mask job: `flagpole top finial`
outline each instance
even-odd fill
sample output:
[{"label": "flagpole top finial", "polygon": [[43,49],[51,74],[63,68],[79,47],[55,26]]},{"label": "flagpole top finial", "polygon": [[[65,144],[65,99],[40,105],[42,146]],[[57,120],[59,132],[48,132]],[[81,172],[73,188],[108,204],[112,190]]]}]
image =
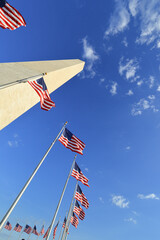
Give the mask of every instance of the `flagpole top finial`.
[{"label": "flagpole top finial", "polygon": [[64,123],[67,124],[69,122],[67,121]]},{"label": "flagpole top finial", "polygon": [[43,75],[47,75],[47,72],[46,72],[44,73],[43,74]]}]

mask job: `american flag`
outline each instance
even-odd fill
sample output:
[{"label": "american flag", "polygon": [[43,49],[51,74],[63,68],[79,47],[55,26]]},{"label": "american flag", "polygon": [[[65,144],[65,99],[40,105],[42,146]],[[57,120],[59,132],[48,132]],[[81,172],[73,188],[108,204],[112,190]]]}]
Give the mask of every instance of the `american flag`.
[{"label": "american flag", "polygon": [[40,99],[41,108],[44,110],[48,111],[49,110],[53,107],[55,107],[55,103],[51,100],[47,87],[44,81],[43,77],[39,79],[34,81],[28,81],[28,82],[37,93],[39,95]]},{"label": "american flag", "polygon": [[88,181],[89,181],[83,174],[81,170],[75,161],[74,167],[72,171],[72,172],[71,176],[75,177],[78,181],[80,181],[85,185],[89,187]]},{"label": "american flag", "polygon": [[32,233],[38,236],[40,235],[37,231],[36,225],[35,224],[32,232]]},{"label": "american flag", "polygon": [[54,229],[53,234],[53,239],[55,239],[57,229],[59,222],[58,222]]},{"label": "american flag", "polygon": [[40,235],[43,235],[44,233],[44,226],[43,224],[41,231],[40,230]]},{"label": "american flag", "polygon": [[16,232],[21,232],[22,228],[22,226],[17,223],[14,229]]},{"label": "american flag", "polygon": [[77,189],[75,196],[75,200],[76,199],[81,202],[82,206],[84,206],[86,209],[89,208],[89,203],[87,199],[83,193],[80,187],[79,186],[78,184]]},{"label": "american flag", "polygon": [[66,218],[65,216],[64,221],[62,227],[65,228],[66,222]]},{"label": "american flag", "polygon": [[11,231],[12,227],[9,221],[7,221],[6,225],[3,227],[6,229],[10,231]]},{"label": "american flag", "polygon": [[60,138],[58,139],[64,146],[72,151],[80,154],[83,155],[83,152],[82,152],[85,146],[85,144],[74,135],[66,128],[65,128]]},{"label": "american flag", "polygon": [[48,236],[48,231],[49,233],[50,225],[46,232],[44,236],[42,237],[45,238]]},{"label": "american flag", "polygon": [[25,233],[30,234],[32,232],[32,228],[28,225],[26,225],[24,231]]},{"label": "american flag", "polygon": [[5,1],[7,0],[0,0],[0,26],[5,29],[15,30],[17,28],[21,26],[26,26],[26,23],[24,19],[20,13],[13,7],[10,4]]},{"label": "american flag", "polygon": [[79,221],[76,215],[73,213],[70,220],[71,224],[77,228],[77,227],[79,223]]},{"label": "american flag", "polygon": [[80,206],[77,200],[76,199],[75,205],[73,211],[73,212],[77,214],[80,219],[83,220],[85,217],[85,212],[84,211]]}]

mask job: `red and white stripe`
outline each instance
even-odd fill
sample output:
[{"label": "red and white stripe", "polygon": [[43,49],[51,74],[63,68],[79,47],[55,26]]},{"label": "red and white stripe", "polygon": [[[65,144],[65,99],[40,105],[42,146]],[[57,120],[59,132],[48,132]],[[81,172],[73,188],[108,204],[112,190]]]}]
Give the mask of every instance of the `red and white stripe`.
[{"label": "red and white stripe", "polygon": [[39,95],[40,99],[41,108],[44,110],[48,111],[49,110],[53,107],[55,107],[55,103],[51,100],[48,90],[43,91],[43,90],[42,86],[35,81],[28,81],[28,82],[33,88],[37,93]]},{"label": "red and white stripe", "polygon": [[76,199],[81,202],[82,206],[84,206],[86,209],[89,208],[89,203],[87,199],[83,193],[79,194],[81,193],[76,192],[75,196],[75,200]]},{"label": "red and white stripe", "polygon": [[72,215],[70,221],[73,226],[77,228],[77,227],[79,223],[79,221],[77,217],[76,216],[75,214],[73,217]]},{"label": "red and white stripe", "polygon": [[67,148],[74,152],[76,152],[82,155],[83,155],[83,152],[82,152],[85,146],[85,144],[75,136],[73,134],[71,140],[69,140],[63,136],[63,133],[59,139],[60,142]]},{"label": "red and white stripe", "polygon": [[4,228],[10,231],[11,231],[12,227],[10,223],[8,222],[7,222]]},{"label": "red and white stripe", "polygon": [[17,223],[14,229],[16,232],[21,232],[22,228],[23,227],[18,224]]},{"label": "red and white stripe", "polygon": [[77,206],[74,206],[73,212],[77,214],[80,219],[83,220],[85,217],[85,213],[81,207],[78,208]]},{"label": "red and white stripe", "polygon": [[4,7],[0,8],[0,26],[5,29],[8,28],[6,29],[14,30],[19,27],[22,26],[26,26],[26,23],[24,19],[20,13],[13,7],[10,4],[6,3]]},{"label": "red and white stripe", "polygon": [[74,169],[73,168],[71,176],[75,177],[78,181],[81,181],[84,185],[89,187],[88,181],[89,181],[83,174],[81,170],[80,173],[76,170]]}]

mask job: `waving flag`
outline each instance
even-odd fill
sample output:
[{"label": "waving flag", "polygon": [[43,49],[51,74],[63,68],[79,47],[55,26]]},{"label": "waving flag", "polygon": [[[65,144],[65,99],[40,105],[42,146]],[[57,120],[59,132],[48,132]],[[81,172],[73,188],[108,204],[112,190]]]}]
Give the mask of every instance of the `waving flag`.
[{"label": "waving flag", "polygon": [[36,225],[35,224],[32,232],[32,233],[38,236],[40,235],[37,231]]},{"label": "waving flag", "polygon": [[58,222],[54,229],[53,234],[53,239],[55,239],[57,229],[59,222]]},{"label": "waving flag", "polygon": [[75,196],[75,200],[76,199],[81,202],[82,206],[83,206],[87,209],[89,207],[89,203],[87,199],[83,193],[80,187],[79,186],[78,184],[77,189]]},{"label": "waving flag", "polygon": [[75,177],[78,181],[80,181],[85,185],[89,187],[88,181],[89,181],[83,174],[81,170],[77,164],[76,162],[75,162],[72,172],[71,176]]},{"label": "waving flag", "polygon": [[30,234],[32,232],[32,228],[28,225],[26,225],[24,231],[25,233]]},{"label": "waving flag", "polygon": [[79,221],[75,214],[73,213],[71,217],[70,221],[73,226],[77,228],[77,227],[79,223]]},{"label": "waving flag", "polygon": [[75,205],[73,211],[73,212],[77,214],[80,219],[83,220],[85,217],[85,213],[81,207],[80,206],[77,200],[76,199]]},{"label": "waving flag", "polygon": [[43,235],[44,233],[44,226],[43,224],[41,231],[40,230],[40,235]]},{"label": "waving flag", "polygon": [[51,100],[48,90],[43,78],[40,78],[40,79],[33,81],[28,81],[28,82],[37,93],[39,95],[40,99],[41,108],[44,110],[48,111],[49,110],[53,107],[55,107],[55,103]]},{"label": "waving flag", "polygon": [[66,222],[66,218],[65,216],[64,221],[62,227],[65,228]]},{"label": "waving flag", "polygon": [[6,225],[3,227],[6,229],[10,231],[11,231],[12,227],[9,221],[7,221]]},{"label": "waving flag", "polygon": [[1,27],[5,29],[15,30],[17,28],[21,26],[26,26],[25,20],[24,19],[20,13],[13,7],[8,3],[7,4],[6,0],[0,0],[0,27]]},{"label": "waving flag", "polygon": [[64,146],[72,151],[80,154],[83,155],[83,152],[82,152],[85,146],[85,144],[74,135],[66,128],[65,128],[60,138],[58,139]]},{"label": "waving flag", "polygon": [[42,237],[45,238],[48,236],[48,231],[49,233],[50,225],[46,232],[44,236]]},{"label": "waving flag", "polygon": [[16,232],[21,232],[22,228],[22,226],[17,223],[14,229]]}]

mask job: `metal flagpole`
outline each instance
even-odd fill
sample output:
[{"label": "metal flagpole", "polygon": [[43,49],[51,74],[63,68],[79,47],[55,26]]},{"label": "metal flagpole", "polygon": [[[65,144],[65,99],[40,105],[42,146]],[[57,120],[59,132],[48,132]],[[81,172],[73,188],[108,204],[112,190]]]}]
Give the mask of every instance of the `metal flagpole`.
[{"label": "metal flagpole", "polygon": [[77,189],[78,183],[78,181],[77,181],[74,192],[70,206],[68,214],[66,223],[65,227],[61,240],[64,240],[65,238],[66,231],[68,224],[70,220],[70,217],[72,208],[72,204],[74,200],[75,194]]},{"label": "metal flagpole", "polygon": [[9,240],[13,232],[14,228],[13,228],[9,235],[8,240]]},{"label": "metal flagpole", "polygon": [[59,209],[60,205],[62,201],[63,196],[69,180],[71,172],[75,162],[75,160],[77,156],[78,155],[75,155],[71,168],[66,181],[64,187],[59,201],[57,207],[53,218],[51,223],[51,227],[50,228],[47,236],[46,239],[47,240],[49,239],[53,226],[54,223]]},{"label": "metal flagpole", "polygon": [[35,78],[44,77],[42,76],[47,75],[47,73],[41,73],[43,74],[36,75],[32,77],[26,78],[19,80],[18,80],[14,82],[9,83],[1,85],[0,84],[0,89],[3,89],[17,84],[21,83],[25,83],[29,81],[33,81]]},{"label": "metal flagpole", "polygon": [[[67,230],[66,233],[65,240],[66,240],[69,232],[70,222],[71,224],[70,220],[68,226],[66,230]],[[76,200],[74,198],[74,204],[71,206],[75,207],[74,206]],[[73,209],[72,208],[72,210],[73,210]],[[71,212],[72,212],[72,211],[71,210]]]},{"label": "metal flagpole", "polygon": [[[61,234],[62,234],[63,226],[64,221],[63,221],[61,230],[58,240],[60,240]],[[67,213],[66,211],[66,216],[64,217],[67,217]]]},{"label": "metal flagpole", "polygon": [[[24,228],[22,232],[21,230],[21,234],[20,232],[18,239],[19,240],[24,231],[25,227]],[[26,227],[26,224],[25,225]]]},{"label": "metal flagpole", "polygon": [[5,222],[8,218],[11,213],[18,202],[26,189],[36,173],[45,159],[51,149],[57,140],[62,131],[65,127],[67,123],[67,121],[63,126],[62,128],[55,139],[51,144],[47,151],[37,166],[28,180],[22,189],[13,203],[3,218],[0,223],[0,229],[2,228]]}]

